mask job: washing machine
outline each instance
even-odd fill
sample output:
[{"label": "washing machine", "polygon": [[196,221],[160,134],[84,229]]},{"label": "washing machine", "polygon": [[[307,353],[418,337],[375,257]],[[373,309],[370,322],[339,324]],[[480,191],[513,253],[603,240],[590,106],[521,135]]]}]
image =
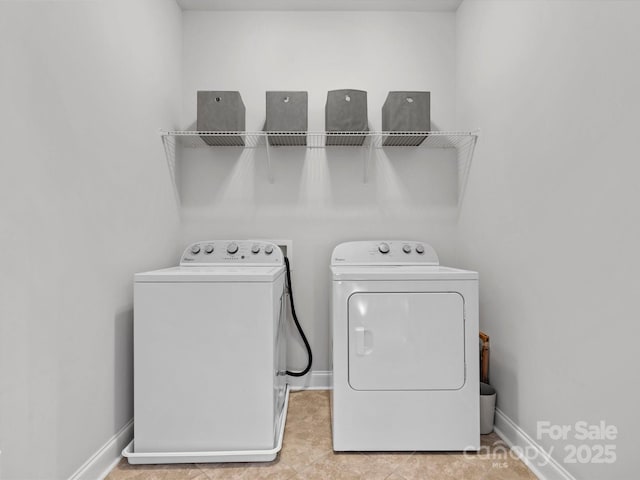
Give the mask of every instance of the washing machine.
[{"label": "washing machine", "polygon": [[283,254],[278,246],[270,242],[217,240],[193,243],[185,250],[178,267],[136,274],[134,286],[134,440],[123,452],[130,463],[179,463],[272,461],[281,448],[287,408],[286,360],[284,315],[285,309],[285,270]]},{"label": "washing machine", "polygon": [[333,382],[331,401],[333,448],[337,451],[447,451],[478,450],[480,445],[479,417],[478,276],[476,272],[440,266],[436,252],[427,243],[414,241],[358,241],[339,244],[332,253],[332,319],[331,323]]}]

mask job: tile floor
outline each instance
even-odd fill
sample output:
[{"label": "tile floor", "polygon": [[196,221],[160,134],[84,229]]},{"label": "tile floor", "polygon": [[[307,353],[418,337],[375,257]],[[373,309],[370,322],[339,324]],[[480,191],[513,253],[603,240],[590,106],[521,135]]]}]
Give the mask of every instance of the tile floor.
[{"label": "tile floor", "polygon": [[535,475],[520,461],[508,452],[508,447],[494,434],[482,436],[482,450],[476,454],[444,453],[333,453],[331,443],[329,391],[303,391],[291,393],[283,447],[277,459],[273,463],[193,464],[171,465],[130,465],[123,459],[106,478],[112,480],[214,480],[223,479],[238,480],[356,480],[443,480],[447,479],[482,480],[513,480],[536,479]]}]

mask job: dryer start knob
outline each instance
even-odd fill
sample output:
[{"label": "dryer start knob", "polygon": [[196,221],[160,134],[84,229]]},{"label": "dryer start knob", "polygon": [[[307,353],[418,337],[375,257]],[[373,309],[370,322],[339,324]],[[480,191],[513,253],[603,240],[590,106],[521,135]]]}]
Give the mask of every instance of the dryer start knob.
[{"label": "dryer start knob", "polygon": [[378,245],[378,251],[379,249],[380,253],[385,254],[389,253],[390,249],[389,245],[388,244],[383,242]]},{"label": "dryer start knob", "polygon": [[424,254],[425,250],[423,245],[419,244],[417,245],[416,245],[415,249],[418,254]]},{"label": "dryer start knob", "polygon": [[227,252],[230,254],[234,254],[238,252],[238,247],[237,243],[233,242],[227,246]]},{"label": "dryer start knob", "polygon": [[198,245],[193,245],[190,250],[192,254],[198,254],[201,250],[200,246]]},{"label": "dryer start knob", "polygon": [[269,255],[273,253],[273,246],[271,245],[266,245],[264,250],[265,252],[265,254]]}]

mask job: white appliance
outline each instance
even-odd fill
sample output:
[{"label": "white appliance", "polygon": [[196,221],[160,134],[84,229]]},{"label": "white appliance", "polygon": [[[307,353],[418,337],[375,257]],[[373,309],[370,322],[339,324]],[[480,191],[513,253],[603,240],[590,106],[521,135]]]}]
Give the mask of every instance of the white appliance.
[{"label": "white appliance", "polygon": [[332,419],[333,449],[337,451],[435,451],[478,450],[480,445],[479,421],[478,280],[478,273],[440,266],[437,254],[427,243],[412,241],[358,241],[339,244],[332,253],[332,358],[333,362]]},{"label": "white appliance", "polygon": [[284,314],[285,310],[285,270],[282,252],[278,246],[270,242],[217,240],[194,243],[185,250],[178,267],[136,274],[134,289],[134,440],[123,452],[130,463],[175,463],[272,461],[281,448],[287,408],[286,362]]}]

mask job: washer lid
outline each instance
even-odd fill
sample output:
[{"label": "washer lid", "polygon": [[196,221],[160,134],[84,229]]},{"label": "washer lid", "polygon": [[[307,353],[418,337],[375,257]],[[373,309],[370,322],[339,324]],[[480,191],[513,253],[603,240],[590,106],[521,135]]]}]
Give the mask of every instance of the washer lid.
[{"label": "washer lid", "polygon": [[180,282],[194,283],[217,282],[272,282],[285,272],[284,266],[269,266],[265,267],[249,266],[178,266],[159,270],[137,273],[134,278],[136,283],[148,283],[167,282],[171,283]]},{"label": "washer lid", "polygon": [[478,273],[473,271],[464,270],[441,266],[397,265],[378,266],[331,266],[332,276],[334,281],[350,280],[375,280],[379,281],[388,280],[414,280],[478,280]]}]

